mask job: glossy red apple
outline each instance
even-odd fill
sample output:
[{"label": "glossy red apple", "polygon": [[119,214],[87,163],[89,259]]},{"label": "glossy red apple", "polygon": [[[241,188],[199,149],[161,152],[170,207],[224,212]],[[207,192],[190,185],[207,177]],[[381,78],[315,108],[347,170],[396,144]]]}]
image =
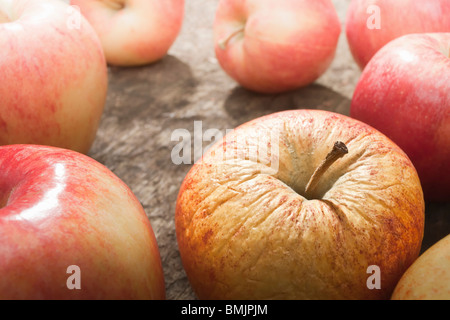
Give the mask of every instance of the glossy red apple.
[{"label": "glossy red apple", "polygon": [[351,116],[371,125],[385,134],[397,143],[408,155],[419,173],[426,199],[433,200],[446,201],[450,200],[450,172],[448,168],[450,161],[450,33],[424,34],[407,35],[393,41],[381,49],[368,64],[363,72],[355,90],[351,106]]},{"label": "glossy red apple", "polygon": [[0,299],[165,299],[165,291],[163,274],[157,243],[150,223],[140,203],[126,184],[105,167],[87,156],[65,149],[50,147],[25,145],[0,146]]},{"label": "glossy red apple", "polygon": [[446,0],[353,0],[348,9],[346,25],[346,34],[351,51],[358,65],[363,69],[378,50],[392,40],[404,35],[414,33],[450,32],[450,1]]},{"label": "glossy red apple", "polygon": [[95,0],[71,0],[71,4],[79,7],[81,11],[97,32],[101,40],[108,63],[112,65],[125,66],[133,66],[147,64],[160,60],[165,56],[178,36],[182,26],[184,15],[184,0],[105,0],[101,1]]},{"label": "glossy red apple", "polygon": [[0,2],[0,145],[22,143],[50,145],[87,153],[94,141],[106,99],[108,81],[106,64],[100,41],[95,32],[86,20],[66,3],[56,0],[16,0]]},{"label": "glossy red apple", "polygon": [[227,74],[241,85],[251,90],[266,93],[276,93],[295,89],[312,83],[327,70],[334,57],[341,30],[341,26],[335,8],[330,0],[317,0],[313,1],[303,0],[220,0],[217,10],[214,25],[215,50],[218,61]]},{"label": "glossy red apple", "polygon": [[[424,229],[424,202],[419,179],[411,162],[402,150],[383,134],[366,124],[342,115],[320,110],[295,110],[268,115],[243,124],[212,146],[192,168],[183,181],[178,197],[175,216],[178,245],[185,270],[195,292],[202,299],[389,299],[396,284],[406,269],[419,255]],[[371,278],[377,271],[380,278],[377,288]]]}]

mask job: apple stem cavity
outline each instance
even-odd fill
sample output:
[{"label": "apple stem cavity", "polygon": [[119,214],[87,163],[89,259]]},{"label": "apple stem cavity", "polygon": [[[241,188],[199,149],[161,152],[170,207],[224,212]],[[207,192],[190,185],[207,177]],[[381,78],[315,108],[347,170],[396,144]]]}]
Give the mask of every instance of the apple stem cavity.
[{"label": "apple stem cavity", "polygon": [[106,2],[112,9],[116,10],[120,10],[125,8],[125,4],[123,0],[107,0]]},{"label": "apple stem cavity", "polygon": [[231,39],[245,31],[245,25],[236,30],[226,37],[218,42],[218,46],[223,50],[225,50],[228,44]]},{"label": "apple stem cavity", "polygon": [[311,199],[311,195],[313,194],[320,179],[329,167],[340,158],[349,152],[348,151],[347,146],[343,142],[337,141],[334,145],[331,151],[317,168],[311,177],[305,189],[305,193],[307,198]]},{"label": "apple stem cavity", "polygon": [[1,209],[7,206],[8,204],[9,199],[10,195],[10,193],[4,196],[0,196],[0,209]]}]

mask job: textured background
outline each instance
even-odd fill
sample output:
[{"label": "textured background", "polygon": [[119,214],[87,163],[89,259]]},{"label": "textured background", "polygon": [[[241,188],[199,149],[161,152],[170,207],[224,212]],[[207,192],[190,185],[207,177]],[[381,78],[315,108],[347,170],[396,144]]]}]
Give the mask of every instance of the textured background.
[{"label": "textured background", "polygon": [[[311,86],[288,94],[264,95],[252,93],[241,88],[223,72],[216,60],[213,47],[212,27],[218,0],[186,0],[186,12],[182,31],[166,58],[156,64],[137,68],[109,68],[110,83],[107,102],[98,135],[89,155],[104,164],[127,183],[142,203],[152,224],[160,249],[164,272],[168,299],[195,299],[181,264],[175,236],[174,217],[175,204],[178,190],[191,165],[174,165],[171,160],[171,151],[179,141],[171,141],[172,132],[176,129],[185,129],[193,133],[194,121],[201,120],[204,131],[215,127],[223,132],[256,117],[282,110],[304,108],[328,110],[348,115],[351,98],[360,73],[350,54],[345,37],[344,28],[345,18],[349,0],[334,0],[343,28],[335,60],[329,70]],[[450,204],[427,204],[426,229],[423,250],[450,232]]]}]

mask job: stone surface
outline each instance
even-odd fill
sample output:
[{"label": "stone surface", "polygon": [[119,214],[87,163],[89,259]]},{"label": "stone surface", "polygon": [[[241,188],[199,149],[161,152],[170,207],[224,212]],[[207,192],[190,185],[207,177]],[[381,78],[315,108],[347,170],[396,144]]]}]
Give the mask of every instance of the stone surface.
[{"label": "stone surface", "polygon": [[[351,98],[360,72],[349,51],[343,30],[334,62],[327,72],[311,86],[286,94],[268,95],[256,94],[241,88],[222,71],[214,55],[212,27],[218,0],[187,0],[184,27],[167,57],[155,64],[136,68],[109,67],[110,83],[107,102],[98,135],[89,155],[104,164],[127,183],[142,203],[151,222],[159,245],[165,275],[167,299],[196,299],[183,270],[177,246],[174,222],[175,203],[179,188],[191,164],[175,165],[171,159],[172,149],[178,144],[178,140],[172,141],[172,133],[178,129],[187,130],[192,136],[194,129],[194,121],[202,121],[202,131],[215,128],[223,132],[251,119],[281,110],[306,108],[330,110],[348,115]],[[423,250],[450,233],[450,204],[428,204],[425,236]],[[343,27],[349,0],[334,0]]]}]

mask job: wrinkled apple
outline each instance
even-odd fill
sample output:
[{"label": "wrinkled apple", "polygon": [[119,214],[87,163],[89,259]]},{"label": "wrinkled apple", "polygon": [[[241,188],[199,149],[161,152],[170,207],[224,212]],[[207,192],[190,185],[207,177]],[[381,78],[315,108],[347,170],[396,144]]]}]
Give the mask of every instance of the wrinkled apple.
[{"label": "wrinkled apple", "polygon": [[317,110],[297,110],[277,113],[255,119],[240,126],[212,146],[192,168],[183,181],[177,200],[175,220],[178,244],[184,268],[196,294],[201,299],[388,299],[404,271],[419,255],[424,229],[424,202],[420,182],[414,166],[402,150],[384,135],[368,125],[343,115]]}]

